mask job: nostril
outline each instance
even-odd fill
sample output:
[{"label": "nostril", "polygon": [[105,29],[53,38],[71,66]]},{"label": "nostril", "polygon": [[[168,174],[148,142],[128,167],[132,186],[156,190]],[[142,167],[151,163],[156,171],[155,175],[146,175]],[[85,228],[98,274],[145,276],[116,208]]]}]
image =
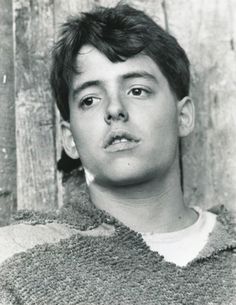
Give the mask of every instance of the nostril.
[{"label": "nostril", "polygon": [[110,121],[112,118],[111,114],[108,114],[107,116],[107,120]]},{"label": "nostril", "polygon": [[124,113],[119,113],[118,117],[124,119],[122,118],[126,118],[125,117]]}]

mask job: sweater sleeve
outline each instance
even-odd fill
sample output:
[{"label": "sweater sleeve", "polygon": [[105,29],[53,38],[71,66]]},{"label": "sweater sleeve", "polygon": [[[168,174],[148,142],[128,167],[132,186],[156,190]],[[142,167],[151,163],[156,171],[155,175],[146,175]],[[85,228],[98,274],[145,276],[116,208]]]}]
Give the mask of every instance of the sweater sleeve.
[{"label": "sweater sleeve", "polygon": [[63,239],[69,238],[72,235],[77,233],[78,231],[70,228],[65,225],[55,223],[51,223],[43,225],[31,225],[22,223],[20,224],[12,225],[0,228],[0,305],[22,305],[22,304],[18,296],[18,290],[12,286],[10,279],[9,281],[8,263],[14,258],[16,254],[23,253],[29,250],[38,245],[41,245],[47,243],[56,243]]},{"label": "sweater sleeve", "polygon": [[6,260],[14,256],[14,254],[24,252],[38,245],[46,243],[56,243],[63,239],[68,238],[72,235],[78,232],[78,231],[70,228],[63,224],[51,223],[43,225],[31,225],[22,223],[20,224],[12,225],[0,228],[0,266]]}]

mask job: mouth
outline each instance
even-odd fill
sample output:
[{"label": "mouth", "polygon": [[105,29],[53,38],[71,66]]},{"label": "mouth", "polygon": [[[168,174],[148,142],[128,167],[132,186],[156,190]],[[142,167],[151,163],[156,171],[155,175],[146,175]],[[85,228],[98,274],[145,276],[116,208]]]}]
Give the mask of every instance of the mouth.
[{"label": "mouth", "polygon": [[137,146],[140,141],[140,139],[136,136],[127,131],[117,130],[118,131],[113,131],[108,134],[105,138],[103,147],[108,151],[113,152],[118,151],[131,149]]}]

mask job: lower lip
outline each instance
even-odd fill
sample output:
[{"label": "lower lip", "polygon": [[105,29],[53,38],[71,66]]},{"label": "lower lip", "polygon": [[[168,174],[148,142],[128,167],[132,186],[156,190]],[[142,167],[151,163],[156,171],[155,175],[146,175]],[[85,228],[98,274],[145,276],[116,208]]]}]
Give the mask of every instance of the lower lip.
[{"label": "lower lip", "polygon": [[139,142],[134,142],[128,141],[126,142],[122,142],[114,144],[107,146],[105,150],[108,152],[117,152],[122,151],[131,150],[135,148],[139,145]]}]

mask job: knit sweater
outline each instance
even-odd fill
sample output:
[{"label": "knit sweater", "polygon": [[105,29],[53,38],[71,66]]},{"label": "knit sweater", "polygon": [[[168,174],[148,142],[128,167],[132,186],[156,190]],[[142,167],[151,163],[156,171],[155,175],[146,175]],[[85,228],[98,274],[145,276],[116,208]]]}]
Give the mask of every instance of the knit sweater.
[{"label": "knit sweater", "polygon": [[153,305],[169,305],[173,304],[200,305],[230,305],[236,304],[236,261],[234,251],[236,244],[234,233],[229,214],[222,207],[214,211],[218,213],[218,221],[205,248],[200,252],[197,258],[185,267],[178,267],[171,263],[166,262],[159,254],[150,250],[143,240],[140,234],[131,230],[112,217],[95,207],[89,200],[86,192],[81,191],[79,202],[69,204],[56,213],[45,213],[22,211],[15,216],[14,224],[24,223],[33,227],[51,224],[66,226],[72,233],[68,235],[62,232],[63,237],[59,241],[40,243],[27,250],[18,250],[16,254],[5,260],[0,266],[0,304],[5,305],[15,304],[20,305],[24,304],[91,305],[124,305]]}]

